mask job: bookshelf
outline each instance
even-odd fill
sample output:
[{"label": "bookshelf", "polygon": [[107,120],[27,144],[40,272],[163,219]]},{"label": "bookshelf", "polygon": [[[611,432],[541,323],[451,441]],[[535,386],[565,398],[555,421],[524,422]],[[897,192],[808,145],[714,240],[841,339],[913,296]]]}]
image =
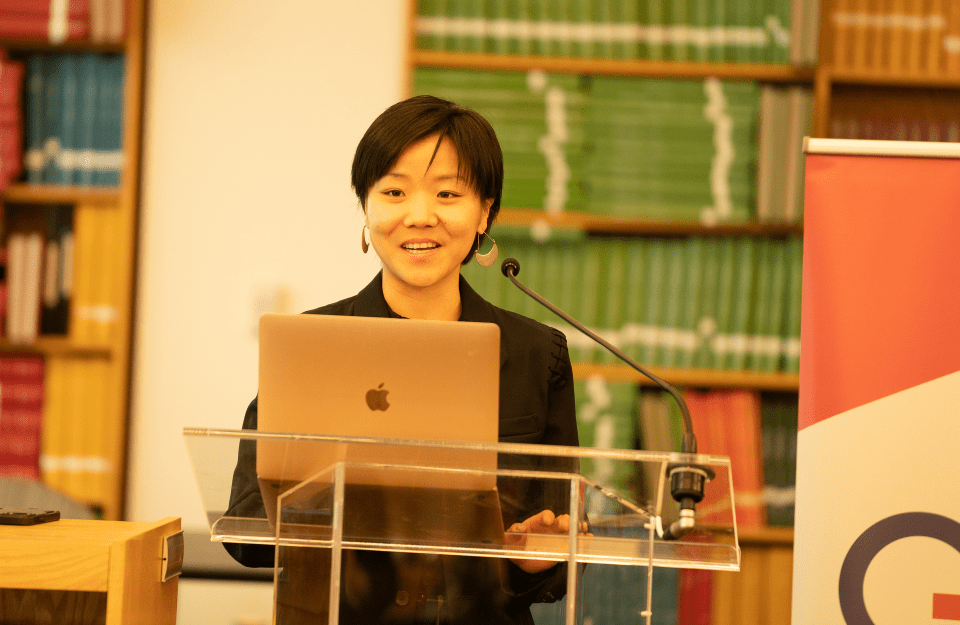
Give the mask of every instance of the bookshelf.
[{"label": "bookshelf", "polygon": [[[855,77],[815,62],[788,63],[669,60],[595,58],[480,52],[440,49],[418,49],[418,1],[411,0],[410,12],[408,65],[410,90],[407,95],[413,95],[415,75],[424,68],[484,72],[540,72],[572,76],[648,79],[708,79],[765,85],[782,90],[801,87],[811,93],[813,112],[812,134],[826,137],[833,85]],[[666,239],[744,238],[778,240],[802,237],[803,228],[801,219],[775,220],[748,219],[705,224],[699,220],[612,215],[588,210],[547,210],[544,206],[507,204],[507,198],[498,218],[498,227],[535,228],[582,233],[595,242],[623,240]],[[696,615],[697,622],[736,623],[776,623],[789,621],[792,566],[793,528],[767,527],[744,529],[738,533],[743,554],[742,573],[737,575],[707,574],[712,614]],[[740,390],[789,396],[799,391],[799,377],[795,370],[765,371],[649,366],[655,374],[682,388]],[[625,383],[647,388],[653,383],[626,365],[594,360],[590,362],[574,361],[574,374],[579,383],[596,376],[616,385]],[[796,57],[813,60],[817,52],[808,50]],[[795,0],[792,5],[810,11],[813,5]],[[426,0],[427,12],[443,5]],[[554,297],[559,291],[540,293],[562,306]]]},{"label": "bookshelf", "polygon": [[[129,0],[124,3],[126,29],[122,41],[106,42],[71,40],[58,44],[41,41],[3,38],[0,45],[12,60],[21,61],[33,55],[88,55],[123,58],[122,92],[123,104],[120,114],[122,175],[117,186],[71,186],[26,181],[26,175],[2,192],[0,199],[4,207],[4,237],[8,236],[10,212],[42,221],[54,205],[69,207],[75,243],[68,329],[66,335],[40,335],[30,342],[0,340],[0,352],[8,355],[40,355],[44,362],[43,437],[41,447],[41,477],[49,485],[98,510],[105,520],[119,520],[123,517],[126,466],[131,354],[131,338],[140,175],[143,75],[145,47],[145,6],[143,0]],[[30,112],[24,108],[24,127],[26,131]]]}]

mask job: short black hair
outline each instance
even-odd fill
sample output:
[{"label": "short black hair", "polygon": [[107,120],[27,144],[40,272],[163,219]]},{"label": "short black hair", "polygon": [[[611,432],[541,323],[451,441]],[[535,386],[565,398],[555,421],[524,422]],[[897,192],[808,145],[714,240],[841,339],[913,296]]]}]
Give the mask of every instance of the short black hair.
[{"label": "short black hair", "polygon": [[389,107],[374,120],[358,144],[352,165],[351,178],[352,186],[364,210],[370,188],[388,172],[405,149],[415,142],[435,134],[439,134],[437,149],[444,138],[449,139],[458,156],[459,173],[474,189],[483,201],[493,199],[486,224],[488,232],[500,209],[504,174],[502,151],[495,132],[489,122],[477,112],[446,100],[428,95],[421,95],[404,100]]}]

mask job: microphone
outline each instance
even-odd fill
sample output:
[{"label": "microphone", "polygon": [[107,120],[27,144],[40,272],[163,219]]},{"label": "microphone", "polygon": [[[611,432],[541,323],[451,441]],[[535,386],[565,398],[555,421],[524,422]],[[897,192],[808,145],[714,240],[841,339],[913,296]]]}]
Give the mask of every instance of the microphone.
[{"label": "microphone", "polygon": [[[538,294],[522,284],[516,278],[520,270],[520,263],[515,258],[508,258],[501,264],[501,271],[510,281],[522,291],[615,355],[627,364],[648,378],[672,396],[679,406],[681,412],[684,429],[681,446],[681,453],[697,454],[697,443],[688,407],[677,389],[642,366],[613,345]],[[664,530],[663,537],[668,540],[678,539],[687,534],[695,528],[695,504],[703,500],[706,482],[714,478],[715,474],[709,467],[687,463],[671,463],[667,468],[671,484],[671,495],[680,505],[679,518]]]}]

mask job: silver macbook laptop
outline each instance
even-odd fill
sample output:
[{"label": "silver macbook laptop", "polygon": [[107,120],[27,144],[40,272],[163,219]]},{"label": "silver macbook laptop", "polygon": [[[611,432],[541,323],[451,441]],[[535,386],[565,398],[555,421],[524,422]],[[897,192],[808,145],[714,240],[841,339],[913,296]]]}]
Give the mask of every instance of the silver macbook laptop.
[{"label": "silver macbook laptop", "polygon": [[[260,320],[258,431],[427,440],[498,442],[499,369],[499,328],[495,324],[336,316],[266,314]],[[496,454],[413,447],[401,448],[375,445],[291,444],[260,440],[257,449],[257,471],[269,517],[274,520],[277,494],[315,475],[317,485],[332,483],[332,465],[345,460],[347,483],[390,488],[411,487],[434,490],[495,491]],[[416,471],[402,468],[421,465],[442,466],[446,471]],[[476,468],[490,471],[479,474],[462,470]]]}]

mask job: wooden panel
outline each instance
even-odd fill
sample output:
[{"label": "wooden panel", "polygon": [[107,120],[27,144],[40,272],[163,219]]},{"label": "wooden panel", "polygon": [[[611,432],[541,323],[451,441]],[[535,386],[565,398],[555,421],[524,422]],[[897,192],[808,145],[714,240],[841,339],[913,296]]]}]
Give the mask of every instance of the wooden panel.
[{"label": "wooden panel", "polygon": [[131,540],[116,544],[111,548],[110,559],[111,574],[109,582],[107,610],[107,624],[136,623],[140,625],[173,625],[176,619],[178,584],[178,577],[161,584],[162,542],[163,537],[178,532],[180,528],[180,519],[166,519],[157,523]]}]

